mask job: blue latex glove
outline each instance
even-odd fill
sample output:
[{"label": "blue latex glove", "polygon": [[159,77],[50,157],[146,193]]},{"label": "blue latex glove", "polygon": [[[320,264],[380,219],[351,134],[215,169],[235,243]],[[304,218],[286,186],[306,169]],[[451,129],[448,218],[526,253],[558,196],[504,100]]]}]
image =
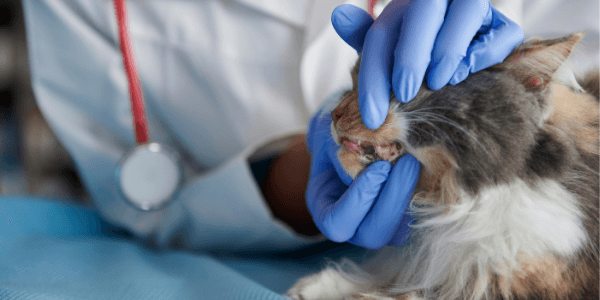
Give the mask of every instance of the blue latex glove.
[{"label": "blue latex glove", "polygon": [[392,88],[398,100],[405,103],[411,100],[417,94],[427,70],[427,83],[430,89],[437,90],[449,83],[455,85],[464,80],[468,75],[503,61],[517,45],[523,41],[523,33],[520,27],[491,6],[488,0],[395,0],[386,7],[378,18],[374,21],[368,13],[361,9],[351,5],[342,5],[335,9],[332,15],[333,26],[341,38],[359,52],[363,51],[359,75],[359,101],[363,121],[368,128],[375,129],[382,125],[388,112],[390,91]]},{"label": "blue latex glove", "polygon": [[312,119],[307,136],[307,143],[311,156],[311,171],[306,196],[308,208],[318,229],[329,239],[336,242],[349,242],[355,245],[371,249],[377,249],[387,245],[403,245],[411,232],[409,224],[414,218],[405,212],[418,181],[420,170],[420,163],[411,155],[404,155],[393,167],[388,161],[379,161],[372,164],[367,168],[354,180],[342,169],[336,154],[339,147],[333,140],[330,130],[332,119],[329,113],[320,112]]}]

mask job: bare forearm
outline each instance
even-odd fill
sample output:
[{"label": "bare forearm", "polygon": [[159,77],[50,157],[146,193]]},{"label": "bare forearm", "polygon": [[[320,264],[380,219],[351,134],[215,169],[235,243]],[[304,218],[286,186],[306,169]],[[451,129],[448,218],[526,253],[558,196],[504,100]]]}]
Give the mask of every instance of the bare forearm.
[{"label": "bare forearm", "polygon": [[274,161],[265,179],[261,184],[261,188],[266,200],[270,207],[275,217],[283,221],[293,228],[296,232],[306,235],[312,235],[320,233],[313,222],[306,205],[305,198],[305,194],[309,176],[310,166],[310,155],[307,149],[305,135],[296,135],[287,150],[279,157]]}]

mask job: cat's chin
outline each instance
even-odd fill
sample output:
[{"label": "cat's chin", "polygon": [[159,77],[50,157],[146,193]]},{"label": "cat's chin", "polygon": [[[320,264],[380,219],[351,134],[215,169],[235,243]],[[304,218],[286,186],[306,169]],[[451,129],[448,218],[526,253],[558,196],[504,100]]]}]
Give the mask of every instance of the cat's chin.
[{"label": "cat's chin", "polygon": [[342,146],[338,151],[337,155],[340,162],[344,170],[350,175],[353,180],[365,169],[369,162],[362,158],[363,157],[353,149],[349,151],[346,147]]},{"label": "cat's chin", "polygon": [[348,138],[344,136],[337,135],[337,133],[333,135],[337,144],[341,146],[337,154],[340,162],[344,170],[354,179],[369,165],[375,161],[384,160],[393,163],[401,156],[402,148],[398,143],[394,142],[386,144],[375,144],[367,141],[363,141],[356,139]]},{"label": "cat's chin", "polygon": [[[396,143],[392,143],[386,146],[370,146],[368,145],[364,148],[362,148],[355,143],[351,143],[343,139],[342,145],[338,151],[338,158],[344,170],[354,179],[370,164],[376,161],[383,160],[395,163],[401,155],[402,151]],[[365,148],[376,149],[366,154]]]}]

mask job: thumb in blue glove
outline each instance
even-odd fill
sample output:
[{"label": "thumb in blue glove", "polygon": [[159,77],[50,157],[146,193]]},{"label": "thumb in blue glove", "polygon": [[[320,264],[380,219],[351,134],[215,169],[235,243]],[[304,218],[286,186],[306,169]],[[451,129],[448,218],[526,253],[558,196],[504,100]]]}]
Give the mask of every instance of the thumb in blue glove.
[{"label": "thumb in blue glove", "polygon": [[393,90],[397,99],[405,103],[411,100],[417,93],[427,72],[427,84],[432,90],[437,90],[449,83],[454,85],[464,80],[468,75],[503,61],[514,48],[523,41],[523,33],[520,27],[491,6],[488,0],[395,0],[387,6],[375,21],[363,10],[351,5],[343,5],[335,9],[332,15],[332,23],[339,36],[362,55],[359,77],[359,100],[363,121],[368,128],[375,129],[383,124],[389,107],[390,90]]},{"label": "thumb in blue glove", "polygon": [[370,249],[376,249],[388,245],[400,245],[405,243],[410,233],[409,225],[413,220],[411,215],[405,213],[419,178],[420,164],[412,155],[405,155],[393,166],[387,161],[376,161],[368,167],[353,181],[342,168],[337,157],[338,146],[333,140],[330,129],[332,120],[330,114],[321,112],[312,118],[307,137],[308,146],[311,153],[311,169],[306,197],[308,208],[317,227],[329,239],[336,242],[347,242]]}]

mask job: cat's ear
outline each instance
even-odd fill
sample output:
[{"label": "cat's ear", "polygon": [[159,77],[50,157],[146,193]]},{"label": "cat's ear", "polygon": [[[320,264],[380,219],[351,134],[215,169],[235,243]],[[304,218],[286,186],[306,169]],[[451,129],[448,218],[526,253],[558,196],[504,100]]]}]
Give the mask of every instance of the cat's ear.
[{"label": "cat's ear", "polygon": [[518,46],[499,66],[508,70],[521,80],[527,88],[535,90],[541,90],[546,88],[554,74],[560,67],[568,57],[579,40],[583,37],[584,33],[574,33],[561,38],[544,40],[538,39],[531,39]]}]

